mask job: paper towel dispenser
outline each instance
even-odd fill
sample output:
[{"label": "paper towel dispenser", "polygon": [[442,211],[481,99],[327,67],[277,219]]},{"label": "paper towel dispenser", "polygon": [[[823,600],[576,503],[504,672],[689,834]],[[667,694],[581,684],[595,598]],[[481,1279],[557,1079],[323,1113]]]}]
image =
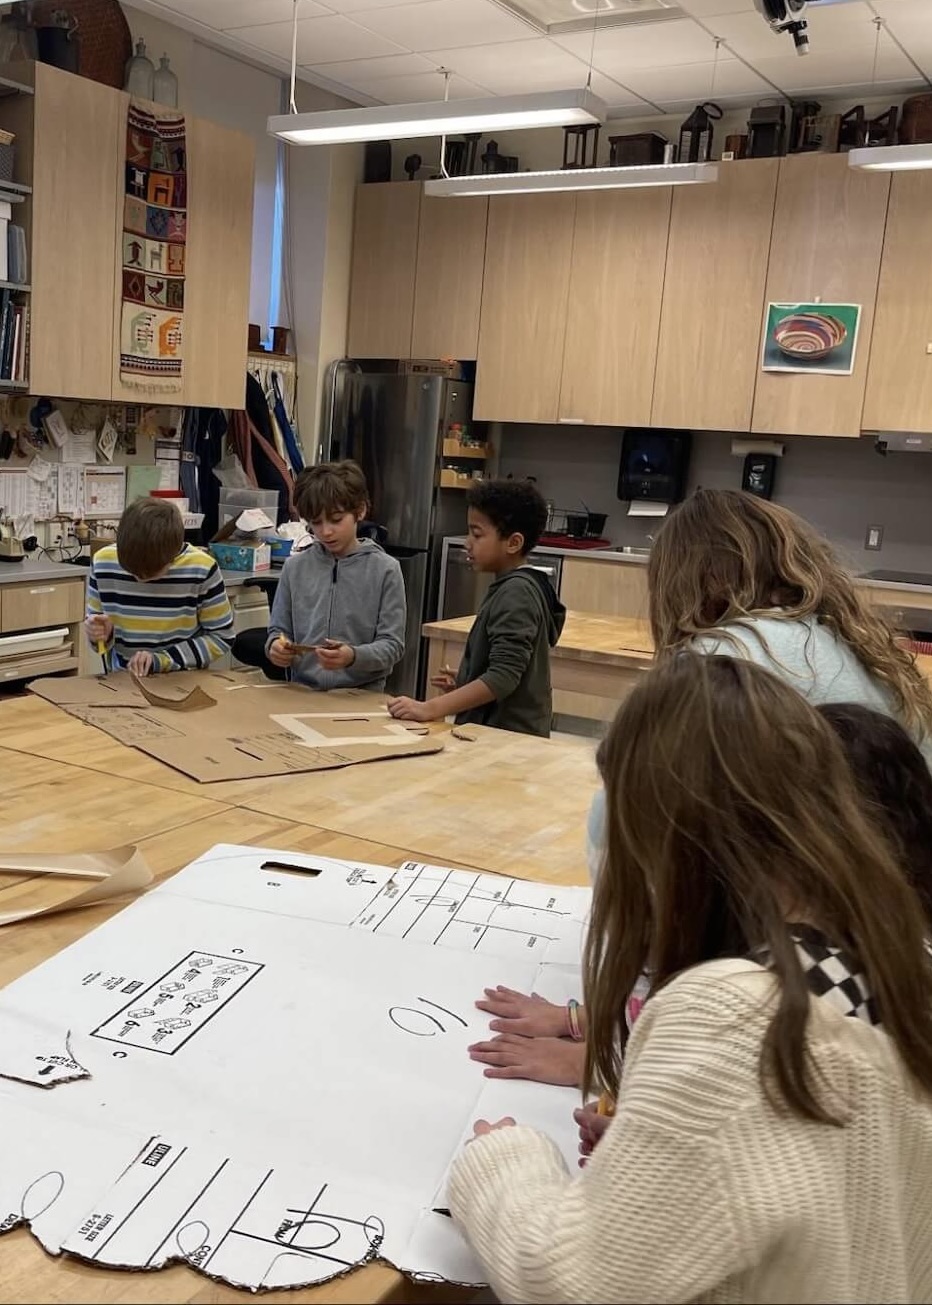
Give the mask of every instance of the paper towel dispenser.
[{"label": "paper towel dispenser", "polygon": [[932,452],[932,434],[925,434],[905,432],[878,432],[875,437],[875,450],[882,455],[892,452],[901,452],[924,453]]},{"label": "paper towel dispenser", "polygon": [[685,494],[692,437],[691,432],[640,428],[626,428],[623,434],[617,493],[618,500],[635,502],[644,501],[667,505],[680,502]]}]

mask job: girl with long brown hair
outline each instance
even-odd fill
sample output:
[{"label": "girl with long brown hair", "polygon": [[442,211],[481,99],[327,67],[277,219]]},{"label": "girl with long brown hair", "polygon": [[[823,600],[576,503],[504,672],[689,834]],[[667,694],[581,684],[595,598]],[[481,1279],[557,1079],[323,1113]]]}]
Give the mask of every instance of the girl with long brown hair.
[{"label": "girl with long brown hair", "polygon": [[[617,1096],[618,1110],[583,1174],[571,1179],[554,1144],[530,1129],[481,1123],[450,1176],[450,1204],[503,1301],[929,1301],[932,1295],[932,976],[922,904],[869,817],[830,723],[783,682],[745,660],[683,654],[660,665],[628,698],[611,729],[601,759],[607,798],[606,854],[596,885],[583,970],[589,1041],[584,1086]],[[653,988],[631,1035],[623,1012],[641,973],[650,973]]]}]

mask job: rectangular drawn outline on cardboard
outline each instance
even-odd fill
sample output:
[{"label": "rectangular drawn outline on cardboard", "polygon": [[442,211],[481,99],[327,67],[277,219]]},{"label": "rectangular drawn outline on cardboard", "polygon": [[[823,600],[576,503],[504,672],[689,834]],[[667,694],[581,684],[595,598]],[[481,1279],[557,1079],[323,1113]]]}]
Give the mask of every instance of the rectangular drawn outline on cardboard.
[{"label": "rectangular drawn outline on cardboard", "polygon": [[[265,967],[263,963],[248,961],[243,958],[199,951],[192,951],[155,980],[141,992],[137,993],[116,1012],[91,1032],[91,1037],[164,1055],[174,1055],[222,1009]],[[168,1012],[161,1018],[151,1011],[136,1020],[132,1008],[137,1011],[146,997],[158,988],[160,993],[165,993],[164,985],[176,982],[186,970],[196,969],[198,974],[216,961],[222,961],[241,970],[246,969],[252,971],[242,978],[234,972],[223,984],[225,990],[221,997],[214,989],[210,998],[203,1001],[193,1001],[194,1011],[185,1007],[184,1014],[203,1015],[187,1022],[189,1031],[169,1049],[126,1036],[110,1036],[105,1030],[132,1020],[138,1029],[143,1019],[158,1032],[165,1020],[178,1018]],[[174,999],[174,993],[169,993],[162,1000]],[[190,1007],[196,994],[190,994],[188,1003]],[[198,966],[194,958],[199,958],[202,963]],[[205,1007],[208,1003],[211,1007],[205,1014]],[[219,970],[211,973],[223,973]]]}]

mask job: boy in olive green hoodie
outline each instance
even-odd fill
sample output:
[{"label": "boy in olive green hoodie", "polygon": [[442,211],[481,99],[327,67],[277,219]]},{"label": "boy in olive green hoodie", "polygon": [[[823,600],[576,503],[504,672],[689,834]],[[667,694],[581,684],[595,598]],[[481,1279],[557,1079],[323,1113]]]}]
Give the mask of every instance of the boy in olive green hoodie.
[{"label": "boy in olive green hoodie", "polygon": [[549,654],[562,632],[566,612],[545,575],[527,564],[527,556],[539,540],[547,520],[546,504],[535,487],[527,482],[495,481],[478,483],[469,491],[467,555],[475,568],[495,576],[472,626],[458,673],[443,672],[431,682],[444,693],[425,702],[399,697],[389,701],[389,710],[395,718],[425,722],[455,714],[457,724],[472,723],[546,737],[550,734],[552,707]]}]

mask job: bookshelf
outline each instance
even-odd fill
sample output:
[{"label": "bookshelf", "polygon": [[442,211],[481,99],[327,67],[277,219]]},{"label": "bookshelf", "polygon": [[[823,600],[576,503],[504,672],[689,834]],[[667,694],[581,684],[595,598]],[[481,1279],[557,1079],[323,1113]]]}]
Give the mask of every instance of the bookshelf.
[{"label": "bookshelf", "polygon": [[29,344],[31,325],[31,287],[29,283],[32,213],[32,148],[31,133],[34,87],[10,75],[0,75],[0,144],[10,143],[14,152],[13,175],[8,180],[0,179],[0,392],[24,391],[29,389]]}]

